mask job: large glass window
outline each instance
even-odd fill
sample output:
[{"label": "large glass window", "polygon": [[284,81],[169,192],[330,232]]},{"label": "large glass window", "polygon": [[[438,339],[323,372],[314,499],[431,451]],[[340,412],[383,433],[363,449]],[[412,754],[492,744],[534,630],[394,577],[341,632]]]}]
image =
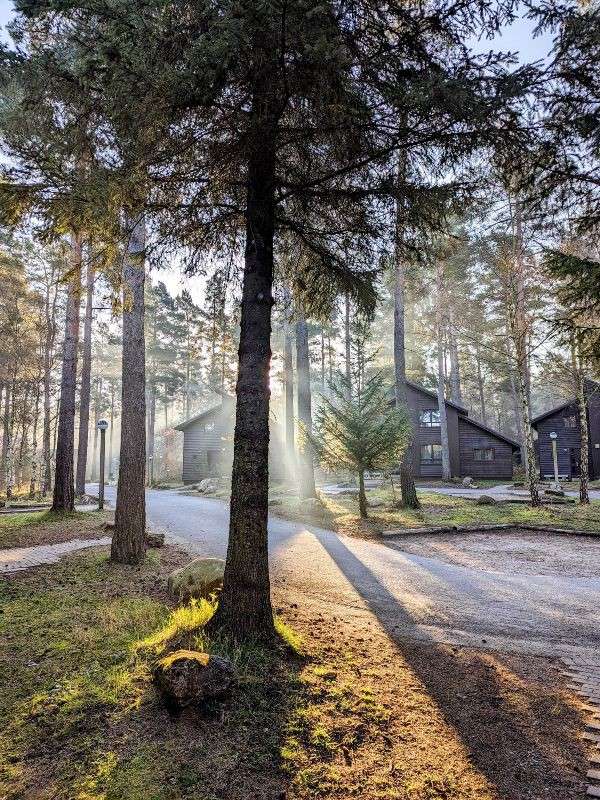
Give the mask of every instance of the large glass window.
[{"label": "large glass window", "polygon": [[495,458],[495,453],[494,448],[489,447],[487,448],[474,448],[474,461],[493,461]]},{"label": "large glass window", "polygon": [[428,409],[420,412],[419,419],[419,425],[422,427],[440,427],[440,419],[439,410],[435,409]]},{"label": "large glass window", "polygon": [[425,444],[421,446],[421,463],[426,465],[429,464],[438,464],[442,462],[442,448],[440,444]]}]

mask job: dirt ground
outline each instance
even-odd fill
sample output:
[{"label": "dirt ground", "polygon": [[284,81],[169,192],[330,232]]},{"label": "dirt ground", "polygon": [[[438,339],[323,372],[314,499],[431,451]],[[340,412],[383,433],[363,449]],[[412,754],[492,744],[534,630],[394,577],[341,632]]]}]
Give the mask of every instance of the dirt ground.
[{"label": "dirt ground", "polygon": [[426,535],[406,535],[387,542],[390,546],[411,554],[438,558],[448,563],[467,567],[511,574],[554,575],[597,578],[600,574],[600,540],[596,538],[511,530],[499,531]]},{"label": "dirt ground", "polygon": [[[578,800],[585,793],[588,746],[583,739],[584,713],[580,700],[568,690],[552,659],[508,654],[481,649],[417,643],[389,633],[366,608],[329,605],[275,581],[273,591],[276,613],[301,640],[301,652],[269,656],[257,648],[233,652],[241,679],[232,697],[203,713],[191,711],[172,719],[159,702],[150,678],[151,663],[139,646],[182,622],[164,588],[167,573],[191,557],[171,545],[151,553],[143,566],[133,569],[109,564],[105,547],[74,555],[55,564],[12,575],[0,587],[0,795],[8,800],[315,800]],[[504,535],[472,534],[463,555],[456,537],[436,537],[439,547],[452,546],[457,558],[492,558],[481,548],[509,545],[507,560],[515,562],[533,546]],[[555,536],[543,541],[535,535],[538,549],[564,546]],[[433,547],[414,536],[402,543],[408,547]],[[76,517],[64,525],[74,539],[79,521]]]}]

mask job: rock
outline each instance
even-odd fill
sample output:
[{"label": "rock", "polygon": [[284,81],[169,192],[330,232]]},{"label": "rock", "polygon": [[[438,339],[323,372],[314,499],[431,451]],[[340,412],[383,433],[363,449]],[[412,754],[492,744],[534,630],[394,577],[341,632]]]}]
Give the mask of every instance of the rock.
[{"label": "rock", "polygon": [[197,558],[186,565],[174,571],[169,575],[167,584],[170,594],[184,601],[194,598],[207,598],[214,592],[222,586],[225,563],[224,559],[214,558]]},{"label": "rock", "polygon": [[309,497],[301,499],[301,504],[303,509],[308,511],[321,510],[322,508],[322,504],[318,498]]},{"label": "rock", "polygon": [[116,525],[112,522],[106,522],[104,526],[105,531],[110,532],[114,530],[115,526]]},{"label": "rock", "polygon": [[563,489],[554,487],[549,488],[545,489],[544,494],[547,495],[558,497],[564,497],[565,493]]},{"label": "rock", "polygon": [[211,493],[216,491],[219,487],[218,480],[213,478],[204,479],[197,484],[197,490],[202,493]]},{"label": "rock", "polygon": [[369,501],[368,502],[368,506],[371,508],[376,508],[383,507],[385,504],[383,500],[378,499],[374,499]]},{"label": "rock", "polygon": [[273,506],[282,505],[282,500],[279,498],[273,498],[268,501],[268,506]]},{"label": "rock", "polygon": [[482,495],[477,498],[476,505],[495,505],[498,501],[493,497],[489,495]]},{"label": "rock", "polygon": [[147,546],[153,548],[160,548],[164,546],[165,542],[165,535],[162,533],[147,532],[145,537]]},{"label": "rock", "polygon": [[191,705],[200,705],[206,701],[224,696],[231,687],[235,674],[232,664],[226,659],[197,651],[178,650],[161,659],[153,670],[154,681],[168,708],[177,711]]},{"label": "rock", "polygon": [[473,487],[474,485],[474,480],[469,476],[465,476],[462,481],[462,485],[465,487]]}]

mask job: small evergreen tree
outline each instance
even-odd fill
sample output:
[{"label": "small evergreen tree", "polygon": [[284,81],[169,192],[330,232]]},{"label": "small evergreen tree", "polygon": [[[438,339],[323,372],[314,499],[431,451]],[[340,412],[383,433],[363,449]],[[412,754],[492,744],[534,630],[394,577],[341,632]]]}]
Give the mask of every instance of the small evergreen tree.
[{"label": "small evergreen tree", "polygon": [[363,387],[350,389],[345,381],[330,384],[330,397],[323,397],[313,421],[313,431],[309,436],[320,464],[327,469],[336,470],[342,467],[358,475],[359,483],[359,507],[361,517],[367,518],[367,505],[365,492],[364,477],[366,471],[385,470],[399,462],[409,440],[410,430],[407,412],[390,404],[390,391],[381,372],[364,381]]}]

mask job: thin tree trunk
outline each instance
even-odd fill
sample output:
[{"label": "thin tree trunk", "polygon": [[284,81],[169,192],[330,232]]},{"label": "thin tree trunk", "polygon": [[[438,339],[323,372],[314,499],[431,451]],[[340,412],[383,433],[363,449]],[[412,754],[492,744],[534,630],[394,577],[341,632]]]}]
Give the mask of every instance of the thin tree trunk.
[{"label": "thin tree trunk", "polygon": [[[298,418],[305,431],[310,434],[312,430],[312,401],[311,396],[308,327],[304,316],[300,315],[296,323],[296,354],[297,376],[298,410]],[[299,493],[302,498],[316,497],[313,453],[309,442],[305,439],[299,453]]]},{"label": "thin tree trunk", "polygon": [[448,315],[448,345],[450,360],[450,372],[449,376],[451,400],[462,405],[462,394],[460,374],[460,364],[456,334],[454,328],[454,320],[452,308],[449,308]]},{"label": "thin tree trunk", "polygon": [[37,468],[38,468],[37,455],[38,442],[37,435],[39,420],[41,391],[40,384],[38,381],[36,388],[32,436],[32,449],[31,470],[31,474],[29,492],[29,498],[34,499],[36,492]]},{"label": "thin tree trunk", "polygon": [[149,486],[153,485],[154,479],[155,438],[156,414],[156,396],[155,385],[151,383],[150,390],[150,407],[148,417],[148,475],[147,482]]},{"label": "thin tree trunk", "polygon": [[111,379],[110,388],[111,395],[110,408],[110,425],[109,440],[108,463],[108,472],[109,482],[112,478],[113,474],[112,464],[113,466],[113,434],[114,428],[115,406],[115,388],[114,383]]},{"label": "thin tree trunk", "polygon": [[481,357],[479,344],[476,344],[475,348],[475,352],[477,375],[477,383],[481,418],[483,423],[487,425],[487,413],[484,389],[484,383],[481,365]]},{"label": "thin tree trunk", "polygon": [[359,511],[361,518],[365,519],[368,517],[367,506],[364,477],[364,470],[359,470]]},{"label": "thin tree trunk", "polygon": [[589,481],[589,433],[586,395],[584,374],[581,363],[581,358],[577,342],[573,336],[571,344],[571,354],[573,375],[575,387],[575,394],[578,402],[580,429],[580,477],[579,498],[581,504],[590,504],[588,487]]},{"label": "thin tree trunk", "polygon": [[351,396],[352,379],[351,358],[351,345],[350,322],[350,315],[351,313],[349,293],[347,291],[345,299],[345,311],[344,332],[345,354],[345,374],[348,396]]},{"label": "thin tree trunk", "polygon": [[284,372],[285,394],[285,438],[288,470],[290,473],[290,478],[294,476],[296,471],[295,464],[295,434],[294,411],[294,373],[293,360],[292,337],[289,322],[286,320],[284,324]]},{"label": "thin tree trunk", "polygon": [[75,490],[76,496],[81,497],[85,494],[85,484],[87,465],[91,386],[92,332],[93,308],[93,294],[95,274],[92,259],[88,249],[88,261],[86,279],[86,304],[83,334],[83,342],[80,395],[79,434],[78,443],[77,466]]},{"label": "thin tree trunk", "polygon": [[129,233],[126,257],[123,268],[123,322],[121,432],[120,464],[115,515],[115,523],[111,549],[111,559],[118,563],[137,564],[145,557],[145,483],[146,439],[144,314],[145,258],[145,226],[143,218],[137,218]]},{"label": "thin tree trunk", "polygon": [[325,338],[324,329],[321,325],[320,339],[321,337],[321,390],[324,394],[326,381],[325,376]]},{"label": "thin tree trunk", "polygon": [[101,379],[98,375],[95,382],[94,403],[94,420],[93,441],[91,465],[91,480],[93,483],[97,483],[99,479],[98,448],[98,422],[100,418],[100,393]]},{"label": "thin tree trunk", "polygon": [[71,246],[71,275],[68,285],[65,332],[63,347],[62,372],[56,449],[55,474],[52,511],[72,511],[74,507],[74,476],[73,472],[74,454],[75,416],[76,405],[75,401],[77,377],[77,354],[79,334],[81,279],[82,243],[81,234],[73,234]]},{"label": "thin tree trunk", "polygon": [[14,479],[13,466],[13,442],[14,422],[15,404],[16,382],[16,368],[15,370],[9,395],[10,404],[7,410],[6,462],[5,463],[6,488],[5,492],[7,501],[12,500]]},{"label": "thin tree trunk", "polygon": [[451,480],[451,468],[445,394],[444,345],[444,311],[443,307],[444,299],[444,263],[440,257],[437,262],[436,283],[437,296],[436,301],[436,325],[437,367],[438,373],[437,390],[442,456],[442,479]]},{"label": "thin tree trunk", "polygon": [[411,427],[410,437],[400,463],[400,482],[402,506],[415,509],[420,507],[413,476],[412,451],[413,434],[411,417],[408,402],[408,391],[406,381],[405,322],[405,287],[406,279],[404,258],[401,249],[401,227],[399,203],[396,203],[395,258],[394,317],[394,358],[396,407],[406,413]]},{"label": "thin tree trunk", "polygon": [[45,303],[45,312],[46,332],[44,347],[43,409],[42,456],[42,470],[41,491],[42,496],[47,496],[50,492],[52,483],[51,434],[51,374],[56,328],[56,308],[58,293],[55,288],[52,304],[50,298],[51,285],[48,279],[46,288]]},{"label": "thin tree trunk", "polygon": [[236,415],[228,548],[223,587],[218,607],[211,626],[223,629],[235,638],[258,636],[272,639],[274,628],[270,591],[267,525],[268,514],[269,390],[271,316],[273,275],[275,128],[269,120],[268,76],[263,76],[254,98],[252,114],[256,124],[256,144],[248,164],[246,215],[246,245],[241,310]]},{"label": "thin tree trunk", "polygon": [[0,466],[0,487],[3,492],[6,492],[8,477],[7,471],[8,459],[8,454],[10,443],[10,419],[11,397],[11,386],[8,381],[5,386],[4,399],[3,424],[3,436],[1,457]]}]

